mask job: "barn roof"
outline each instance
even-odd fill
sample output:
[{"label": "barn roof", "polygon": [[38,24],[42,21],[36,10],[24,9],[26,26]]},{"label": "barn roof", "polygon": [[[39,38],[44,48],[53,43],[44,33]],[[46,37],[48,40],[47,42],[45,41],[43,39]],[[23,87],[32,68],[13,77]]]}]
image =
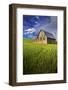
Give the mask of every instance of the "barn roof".
[{"label": "barn roof", "polygon": [[48,38],[55,39],[55,38],[52,33],[42,30],[40,30],[37,35],[38,36],[41,31],[43,31],[47,37]]}]

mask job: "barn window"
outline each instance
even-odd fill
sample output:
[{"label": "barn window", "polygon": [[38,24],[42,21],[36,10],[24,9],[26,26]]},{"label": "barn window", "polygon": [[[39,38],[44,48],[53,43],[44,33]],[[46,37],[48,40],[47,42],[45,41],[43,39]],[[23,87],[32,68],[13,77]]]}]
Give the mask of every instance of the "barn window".
[{"label": "barn window", "polygon": [[45,37],[43,37],[43,40],[45,40]]},{"label": "barn window", "polygon": [[42,40],[42,37],[40,37],[40,40]]}]

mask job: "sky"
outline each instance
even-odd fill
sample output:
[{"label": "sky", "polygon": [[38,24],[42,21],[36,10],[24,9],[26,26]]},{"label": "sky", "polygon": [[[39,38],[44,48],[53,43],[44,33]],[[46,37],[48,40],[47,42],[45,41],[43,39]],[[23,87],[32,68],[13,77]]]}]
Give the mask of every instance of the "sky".
[{"label": "sky", "polygon": [[23,37],[26,38],[32,38],[30,39],[36,38],[40,30],[42,29],[46,32],[50,33],[54,38],[55,39],[57,39],[57,16],[45,16],[31,15],[23,15]]}]

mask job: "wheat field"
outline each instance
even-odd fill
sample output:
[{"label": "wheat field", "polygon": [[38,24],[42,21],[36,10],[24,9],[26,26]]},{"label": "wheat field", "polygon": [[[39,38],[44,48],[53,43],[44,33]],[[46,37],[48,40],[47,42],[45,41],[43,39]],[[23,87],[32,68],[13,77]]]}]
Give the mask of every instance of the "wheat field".
[{"label": "wheat field", "polygon": [[27,75],[28,74],[38,74],[53,73],[57,73],[57,44],[46,44],[48,45],[35,43],[31,40],[29,39],[24,39],[23,42],[23,74]]}]

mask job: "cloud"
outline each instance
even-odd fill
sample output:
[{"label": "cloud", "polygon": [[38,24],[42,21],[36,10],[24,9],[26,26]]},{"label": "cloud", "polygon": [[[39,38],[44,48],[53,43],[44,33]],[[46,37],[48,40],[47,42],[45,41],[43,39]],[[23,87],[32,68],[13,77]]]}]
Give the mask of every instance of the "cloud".
[{"label": "cloud", "polygon": [[24,34],[31,34],[37,30],[34,28],[30,28],[26,30],[25,30]]},{"label": "cloud", "polygon": [[35,21],[36,24],[39,24],[37,23],[39,22]]},{"label": "cloud", "polygon": [[39,16],[36,16],[37,19],[39,19]]},{"label": "cloud", "polygon": [[37,23],[33,26],[36,27],[40,26],[40,23],[36,21],[35,23]]}]

